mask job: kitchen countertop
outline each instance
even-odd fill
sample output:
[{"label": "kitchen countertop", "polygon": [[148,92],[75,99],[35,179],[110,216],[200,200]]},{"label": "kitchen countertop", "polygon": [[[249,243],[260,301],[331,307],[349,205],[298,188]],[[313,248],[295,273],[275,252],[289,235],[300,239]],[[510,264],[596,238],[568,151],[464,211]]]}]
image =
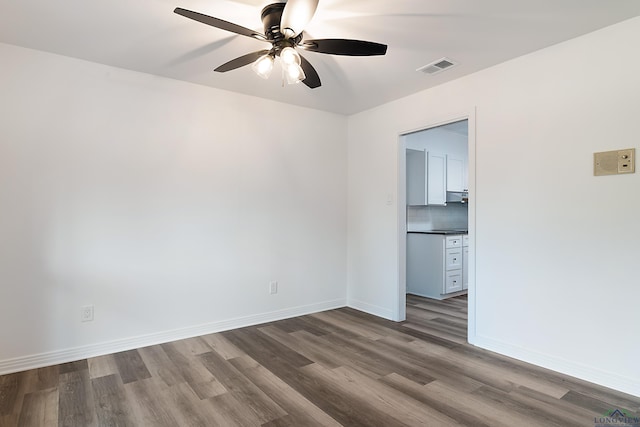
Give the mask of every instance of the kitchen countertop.
[{"label": "kitchen countertop", "polygon": [[468,234],[468,230],[430,230],[426,231],[408,231],[408,233],[430,234],[451,235],[461,235]]}]

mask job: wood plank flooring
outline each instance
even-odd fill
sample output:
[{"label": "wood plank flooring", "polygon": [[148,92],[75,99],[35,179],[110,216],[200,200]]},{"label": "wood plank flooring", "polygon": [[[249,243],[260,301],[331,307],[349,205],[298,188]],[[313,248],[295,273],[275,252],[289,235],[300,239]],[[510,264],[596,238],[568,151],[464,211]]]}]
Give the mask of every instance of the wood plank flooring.
[{"label": "wood plank flooring", "polygon": [[386,426],[593,426],[595,418],[616,407],[636,415],[640,413],[640,399],[466,345],[467,299],[463,297],[440,301],[408,296],[406,322],[394,323],[346,308],[49,367],[0,376],[0,426],[172,426]]}]

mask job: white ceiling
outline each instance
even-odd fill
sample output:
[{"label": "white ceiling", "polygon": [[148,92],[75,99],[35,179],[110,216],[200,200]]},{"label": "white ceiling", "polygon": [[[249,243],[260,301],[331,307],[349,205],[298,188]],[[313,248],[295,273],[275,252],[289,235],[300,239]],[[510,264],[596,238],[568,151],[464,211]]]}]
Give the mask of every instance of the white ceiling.
[{"label": "white ceiling", "polygon": [[[321,0],[317,13],[305,32],[308,38],[349,38],[367,40],[388,44],[387,56],[380,57],[340,57],[308,52],[303,53],[319,73],[323,87],[312,90],[303,85],[283,86],[277,68],[267,82],[256,76],[249,66],[226,73],[213,73],[214,68],[238,56],[268,47],[264,42],[226,32],[188,19],[173,13],[174,7],[181,7],[217,17],[262,32],[260,9],[271,1],[261,0],[68,0],[63,2],[47,0],[0,0],[0,42],[41,50],[104,64],[341,114],[353,114],[516,57],[636,16],[640,16],[640,0],[384,0]],[[460,64],[432,77],[414,70],[442,57],[451,58]]]}]

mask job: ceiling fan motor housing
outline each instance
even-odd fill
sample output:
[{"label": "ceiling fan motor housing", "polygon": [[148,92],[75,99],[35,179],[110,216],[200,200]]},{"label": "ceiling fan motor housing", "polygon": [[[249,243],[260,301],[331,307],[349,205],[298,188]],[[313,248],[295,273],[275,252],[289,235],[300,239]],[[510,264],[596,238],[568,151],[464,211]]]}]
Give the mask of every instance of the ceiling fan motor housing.
[{"label": "ceiling fan motor housing", "polygon": [[280,29],[280,25],[283,11],[286,3],[273,3],[263,8],[261,14],[264,30],[267,40],[271,41],[273,45],[275,53],[277,54],[286,47],[295,47],[302,39],[302,33],[293,38],[287,39],[282,33]]}]

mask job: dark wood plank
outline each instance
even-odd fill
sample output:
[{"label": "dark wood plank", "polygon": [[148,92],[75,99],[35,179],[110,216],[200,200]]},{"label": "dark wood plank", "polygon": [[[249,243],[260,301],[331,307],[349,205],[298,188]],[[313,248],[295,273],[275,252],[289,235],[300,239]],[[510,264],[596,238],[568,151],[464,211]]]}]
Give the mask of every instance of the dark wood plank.
[{"label": "dark wood plank", "polygon": [[59,374],[64,374],[72,372],[75,372],[88,369],[88,361],[85,359],[82,360],[60,364],[59,367]]},{"label": "dark wood plank", "polygon": [[587,408],[583,408],[567,403],[560,399],[553,398],[547,395],[525,387],[519,387],[509,393],[509,397],[515,401],[519,402],[527,407],[532,408],[536,413],[540,412],[545,413],[557,420],[561,420],[565,426],[582,426],[590,424],[596,416],[603,415]]},{"label": "dark wood plank", "polygon": [[289,415],[276,419],[264,425],[290,425],[310,427],[317,426],[332,426],[339,427],[339,423],[303,396],[298,393],[290,386],[280,378],[249,357],[245,356],[230,360],[230,363],[246,377],[279,405]]},{"label": "dark wood plank", "polygon": [[285,416],[286,412],[261,390],[237,370],[233,365],[216,353],[214,351],[198,356],[204,365],[225,388],[235,397],[241,397],[245,404],[245,410],[249,410],[253,412],[259,420],[263,423]]},{"label": "dark wood plank", "polygon": [[121,379],[116,375],[110,375],[97,378],[91,380],[91,383],[94,395],[94,404],[99,426],[115,426],[124,427],[129,426],[134,427],[135,425],[123,385]]},{"label": "dark wood plank", "polygon": [[514,399],[510,393],[506,393],[488,386],[484,386],[471,393],[481,398],[483,402],[491,405],[495,405],[505,409],[512,413],[521,415],[525,419],[532,419],[546,426],[553,427],[568,427],[573,426],[578,427],[583,426],[593,419],[588,416],[584,416],[579,419],[564,416],[558,412],[551,412],[539,405],[533,405],[521,399]]},{"label": "dark wood plank", "polygon": [[113,353],[108,355],[100,356],[88,359],[88,364],[89,368],[90,378],[97,378],[102,376],[115,375],[113,374],[119,375],[119,371],[114,358]]},{"label": "dark wood plank", "polygon": [[[4,406],[3,413],[0,413],[0,425],[15,426],[18,422],[22,409],[25,396],[38,390],[38,373],[36,369],[7,375],[6,379],[0,378],[0,383],[5,385],[0,387],[0,401],[3,401],[0,406]],[[12,405],[12,407],[8,407],[4,405]]]},{"label": "dark wood plank", "polygon": [[[611,404],[595,398],[586,395],[576,391],[571,390],[562,397],[562,401],[568,402],[585,409],[592,410],[601,415],[605,413],[610,409],[614,409]],[[627,409],[622,407],[616,409]]]},{"label": "dark wood plank", "polygon": [[198,357],[191,352],[190,348],[179,341],[160,345],[161,349],[172,363],[171,365],[165,364],[161,365],[166,367],[170,366],[173,371],[178,373],[182,378],[190,384],[194,384],[204,382],[209,382],[215,380],[211,373],[200,363]]},{"label": "dark wood plank", "polygon": [[[341,366],[340,362],[335,356],[335,354],[327,354],[327,347],[321,348],[309,340],[305,340],[292,332],[309,335],[306,331],[299,330],[288,333],[274,326],[259,327],[260,332],[275,340],[307,358],[328,368],[335,368]],[[310,336],[316,337],[315,334]]]},{"label": "dark wood plank", "polygon": [[124,385],[125,392],[135,419],[136,426],[173,427],[180,425],[172,413],[171,407],[172,403],[167,397],[165,390],[158,387],[158,382],[154,378],[150,378],[129,383]]},{"label": "dark wood plank", "polygon": [[291,387],[344,426],[366,426],[383,425],[388,427],[404,425],[403,423],[389,415],[381,409],[367,402],[353,398],[360,394],[353,395],[353,390],[350,391],[337,382],[328,380],[321,377],[311,375],[307,368],[320,365],[309,365],[300,371],[296,370],[291,371],[284,379]]},{"label": "dark wood plank", "polygon": [[389,386],[411,398],[424,404],[433,410],[450,418],[463,425],[468,425],[476,427],[491,427],[490,420],[477,417],[475,414],[463,411],[457,408],[455,401],[449,402],[442,402],[432,398],[429,395],[422,386],[400,375],[393,373],[378,380],[384,384]]},{"label": "dark wood plank", "polygon": [[420,364],[416,364],[413,360],[407,362],[406,358],[399,358],[395,352],[380,351],[378,346],[368,340],[360,339],[345,340],[343,337],[333,334],[322,338],[334,346],[339,351],[346,352],[353,363],[358,366],[363,366],[369,369],[376,367],[382,376],[395,372],[413,380],[423,385],[433,381],[435,377]]},{"label": "dark wood plank", "polygon": [[294,367],[301,367],[314,362],[277,341],[270,338],[264,334],[260,333],[256,328],[245,328],[228,332],[221,333],[238,347],[244,350],[241,343],[246,343],[251,342],[253,347],[257,345],[264,351]]},{"label": "dark wood plank", "polygon": [[[328,370],[317,365],[302,368],[311,378],[333,384],[343,395],[348,396],[348,401],[352,404],[358,404],[365,408],[369,407],[382,412],[401,425],[423,425],[427,423],[433,426],[450,426],[456,424],[454,420],[447,415],[434,410],[418,401],[392,388],[387,387],[382,383],[358,372],[348,367],[344,367]],[[388,420],[382,425],[387,425],[392,422]]]},{"label": "dark wood plank", "polygon": [[136,381],[150,378],[151,376],[143,360],[137,350],[131,350],[129,351],[121,352],[114,354],[114,359],[119,371],[122,380],[124,384],[130,383]]},{"label": "dark wood plank", "polygon": [[[161,346],[156,345],[143,348],[138,350],[140,355],[152,377],[162,380],[167,386],[171,386],[188,380],[181,374],[181,370],[177,367],[165,352]],[[188,363],[185,357],[184,363]]]},{"label": "dark wood plank", "polygon": [[49,389],[47,390],[33,392],[25,395],[18,423],[17,424],[18,427],[30,427],[53,426],[58,425],[58,393],[57,389]]},{"label": "dark wood plank", "polygon": [[94,409],[93,398],[93,392],[91,387],[88,368],[87,369],[73,370],[60,375],[59,394],[58,421],[59,427],[92,426],[97,425]]},{"label": "dark wood plank", "polygon": [[6,416],[13,413],[18,395],[18,383],[20,374],[18,373],[0,376],[0,416]]},{"label": "dark wood plank", "polygon": [[214,422],[208,407],[202,404],[199,398],[187,383],[181,383],[170,387],[166,391],[169,403],[171,403],[169,407],[176,421],[178,426],[198,426],[207,427],[215,425],[219,425],[219,423]]},{"label": "dark wood plank", "polygon": [[[351,399],[335,383],[319,381],[290,365],[270,351],[266,351],[252,340],[241,340],[233,333],[225,333],[228,337],[237,347],[242,349],[252,358],[279,377],[293,389],[333,418],[344,425],[355,426],[378,425],[395,426],[403,424],[371,405],[355,402]],[[312,365],[307,364],[303,367]]]},{"label": "dark wood plank", "polygon": [[247,426],[260,426],[265,423],[260,418],[254,411],[247,410],[245,402],[241,395],[232,393],[228,393],[217,396],[207,399],[206,403],[209,405],[212,415],[209,419],[211,426],[231,427],[234,426],[240,427]]},{"label": "dark wood plank", "polygon": [[213,350],[225,359],[229,359],[238,357],[242,357],[244,353],[220,334],[210,334],[203,337],[205,341]]}]

